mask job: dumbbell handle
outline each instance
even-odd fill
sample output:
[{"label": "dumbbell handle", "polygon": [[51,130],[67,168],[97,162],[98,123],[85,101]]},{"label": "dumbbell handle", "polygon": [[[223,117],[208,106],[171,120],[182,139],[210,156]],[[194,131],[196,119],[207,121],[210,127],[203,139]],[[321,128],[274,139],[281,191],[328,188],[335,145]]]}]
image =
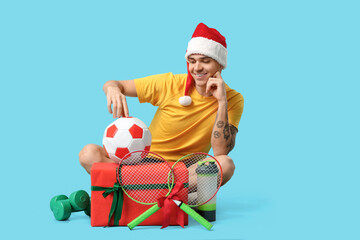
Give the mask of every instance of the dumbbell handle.
[{"label": "dumbbell handle", "polygon": [[85,211],[86,215],[90,215],[89,206],[90,202],[90,198],[88,194],[84,191],[83,190],[79,190],[79,191],[74,192],[70,195],[69,199],[67,196],[63,195],[59,195],[52,198],[50,202],[50,208],[53,212],[56,219],[59,220],[65,220],[69,218],[71,214],[71,212],[76,212]]}]

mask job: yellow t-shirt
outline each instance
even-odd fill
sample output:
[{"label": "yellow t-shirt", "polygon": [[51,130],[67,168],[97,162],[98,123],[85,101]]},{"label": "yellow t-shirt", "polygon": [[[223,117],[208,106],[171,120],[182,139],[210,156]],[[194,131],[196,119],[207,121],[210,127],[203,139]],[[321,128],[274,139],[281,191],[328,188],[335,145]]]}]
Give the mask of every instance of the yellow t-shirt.
[{"label": "yellow t-shirt", "polygon": [[[138,98],[140,103],[147,102],[159,107],[149,127],[152,137],[151,151],[160,155],[169,161],[175,161],[189,153],[200,152],[209,152],[211,145],[211,136],[213,127],[216,117],[218,105],[217,100],[213,97],[205,97],[200,95],[194,87],[192,87],[189,94],[192,99],[191,105],[184,107],[179,104],[179,98],[183,95],[187,74],[177,74],[167,73],[136,79],[134,80]],[[237,128],[242,114],[244,101],[242,95],[229,87],[225,83],[228,102],[228,113],[229,123]]]}]

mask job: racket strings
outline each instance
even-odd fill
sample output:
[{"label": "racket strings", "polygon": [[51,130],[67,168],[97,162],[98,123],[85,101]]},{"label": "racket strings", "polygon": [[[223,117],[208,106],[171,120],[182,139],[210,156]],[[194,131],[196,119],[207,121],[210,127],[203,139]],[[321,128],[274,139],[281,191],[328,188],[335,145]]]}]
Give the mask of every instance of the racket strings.
[{"label": "racket strings", "polygon": [[[181,194],[187,194],[187,204],[191,206],[196,206],[201,205],[211,200],[216,194],[221,184],[221,167],[218,162],[214,158],[209,155],[201,153],[197,153],[186,156],[178,162],[173,166],[175,181],[182,181],[185,177],[181,175],[185,172],[177,170],[182,167],[180,166],[186,167],[188,176],[188,187],[187,191],[181,192]],[[184,196],[180,196],[181,198],[185,198]]]},{"label": "racket strings", "polygon": [[173,180],[173,174],[170,166],[164,159],[157,155],[149,152],[146,153],[142,152],[134,152],[124,158],[120,163],[118,170],[118,180],[125,194],[135,201],[145,204],[155,204],[159,198],[166,196],[170,192],[169,187]]}]

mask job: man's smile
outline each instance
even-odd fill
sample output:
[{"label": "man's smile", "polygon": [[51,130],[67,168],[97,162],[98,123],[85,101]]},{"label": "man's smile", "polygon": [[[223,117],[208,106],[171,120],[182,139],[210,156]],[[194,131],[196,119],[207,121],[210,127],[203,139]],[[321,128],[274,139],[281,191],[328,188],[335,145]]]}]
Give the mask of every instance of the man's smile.
[{"label": "man's smile", "polygon": [[204,77],[208,74],[206,73],[196,73],[195,76],[197,79],[201,79],[206,78]]}]

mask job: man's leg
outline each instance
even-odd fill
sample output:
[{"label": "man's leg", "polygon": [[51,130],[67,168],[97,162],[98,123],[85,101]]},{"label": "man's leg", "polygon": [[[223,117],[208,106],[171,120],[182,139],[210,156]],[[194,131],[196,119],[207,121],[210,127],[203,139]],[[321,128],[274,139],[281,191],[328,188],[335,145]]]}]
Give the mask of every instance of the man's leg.
[{"label": "man's leg", "polygon": [[79,160],[80,164],[84,167],[86,171],[90,174],[91,166],[92,168],[93,163],[98,162],[115,162],[108,158],[108,157],[103,147],[93,144],[88,144],[80,151],[79,156]]},{"label": "man's leg", "polygon": [[233,161],[229,156],[225,155],[219,155],[214,157],[217,159],[221,166],[223,171],[223,176],[222,185],[223,185],[230,180],[234,173],[235,169],[235,165]]}]

